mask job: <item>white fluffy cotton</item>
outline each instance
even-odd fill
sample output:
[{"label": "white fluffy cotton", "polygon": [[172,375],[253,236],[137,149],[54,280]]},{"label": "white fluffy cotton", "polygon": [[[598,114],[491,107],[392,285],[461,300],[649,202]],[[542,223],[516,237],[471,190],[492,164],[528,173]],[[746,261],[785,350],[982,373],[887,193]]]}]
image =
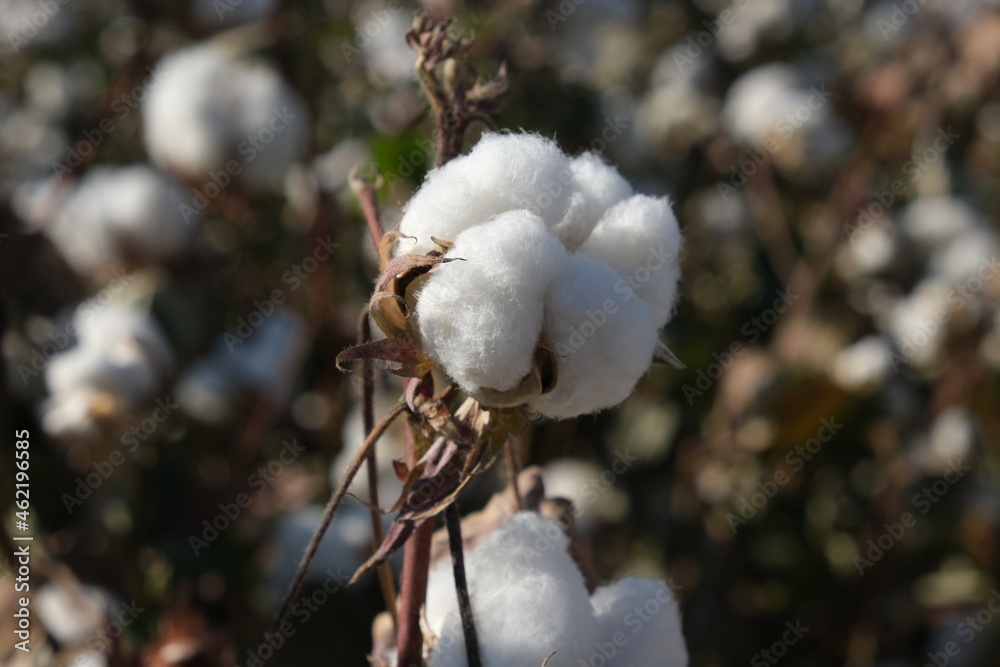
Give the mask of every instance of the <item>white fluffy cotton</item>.
[{"label": "white fluffy cotton", "polygon": [[[597,664],[591,661],[620,631],[627,638],[610,659],[600,662],[608,667],[685,666],[688,658],[681,633],[677,604],[664,584],[655,580],[625,579],[589,595],[581,575],[567,551],[568,541],[557,522],[532,513],[519,513],[466,556],[466,570],[484,667],[539,665],[554,651],[549,667],[575,667],[580,664]],[[467,663],[450,562],[446,561],[430,573],[427,603],[428,623],[440,640],[430,659],[429,667],[464,667]],[[637,606],[645,608],[644,620],[632,610]]]},{"label": "white fluffy cotton", "polygon": [[576,250],[591,235],[603,212],[632,194],[632,187],[615,168],[603,162],[599,155],[589,152],[571,159],[569,167],[572,174],[574,190],[566,216],[553,229],[568,250]]},{"label": "white fluffy cotton", "polygon": [[431,236],[451,242],[464,230],[486,221],[504,211],[523,209],[540,216],[548,225],[553,226],[562,220],[570,205],[573,177],[567,158],[554,143],[537,135],[491,133],[483,136],[469,154],[458,157],[429,173],[424,184],[406,205],[399,229],[402,233],[416,237],[417,242],[403,241],[400,246],[403,252],[423,253],[435,249]]},{"label": "white fluffy cotton", "polygon": [[74,318],[78,334],[77,344],[52,358],[44,373],[50,396],[43,409],[42,423],[47,432],[56,436],[72,434],[85,435],[94,431],[93,409],[99,404],[113,410],[135,405],[152,394],[159,385],[172,362],[172,355],[162,331],[144,310],[134,306],[86,304],[78,309]]},{"label": "white fluffy cotton", "polygon": [[[185,192],[176,182],[143,163],[121,167],[100,167],[90,170],[67,198],[44,228],[44,232],[73,269],[85,275],[100,275],[128,260],[155,262],[169,260],[179,255],[187,246],[197,228],[199,216],[194,210],[186,219],[179,207],[185,200]],[[51,193],[52,186],[44,185],[41,193]]]},{"label": "white fluffy cotton", "polygon": [[145,144],[152,161],[189,179],[206,180],[211,172],[226,171],[227,163],[243,184],[252,187],[277,186],[288,168],[302,153],[308,129],[306,106],[297,93],[269,66],[240,59],[220,45],[209,42],[178,51],[165,57],[156,68],[156,81],[142,105]]},{"label": "white fluffy cotton", "polygon": [[420,292],[417,313],[423,347],[461,387],[474,394],[484,387],[502,391],[514,388],[530,371],[535,347],[542,329],[545,289],[566,261],[566,252],[539,217],[527,211],[511,211],[499,215],[489,222],[459,234],[447,256],[458,260],[439,266],[435,275]]},{"label": "white fluffy cotton", "polygon": [[585,255],[572,255],[549,286],[545,299],[545,320],[542,334],[549,347],[555,350],[557,361],[557,379],[553,390],[532,400],[528,405],[542,414],[556,418],[566,418],[611,407],[625,400],[651,363],[657,339],[657,330],[652,307],[630,289],[620,274],[606,264]]},{"label": "white fluffy cotton", "polygon": [[515,388],[532,368],[538,342],[556,350],[556,389],[528,403],[544,416],[566,418],[614,406],[626,398],[651,362],[658,328],[669,320],[677,295],[681,233],[667,199],[633,194],[630,184],[593,152],[569,159],[551,141],[532,134],[486,134],[471,152],[432,172],[407,205],[399,230],[418,239],[401,241],[396,251],[419,253],[435,248],[430,237],[455,242],[447,257],[464,259],[437,267],[417,295],[416,316],[423,348],[464,390],[475,396],[482,388],[503,391]]},{"label": "white fluffy cotton", "polygon": [[633,289],[653,306],[657,327],[662,326],[669,320],[677,294],[677,285],[680,275],[678,259],[682,241],[678,223],[666,199],[637,195],[619,203],[606,212],[579,251],[604,262],[622,274]]}]

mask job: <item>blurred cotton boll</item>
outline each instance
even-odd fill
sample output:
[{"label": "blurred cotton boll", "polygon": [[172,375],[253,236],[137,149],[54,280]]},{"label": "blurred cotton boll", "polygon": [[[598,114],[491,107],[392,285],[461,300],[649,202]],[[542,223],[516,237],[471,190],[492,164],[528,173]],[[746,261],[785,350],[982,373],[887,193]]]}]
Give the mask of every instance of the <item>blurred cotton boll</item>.
[{"label": "blurred cotton boll", "polygon": [[220,424],[233,419],[242,398],[261,394],[274,396],[280,389],[281,383],[276,381],[287,366],[289,359],[298,354],[305,338],[305,325],[298,315],[286,308],[278,308],[245,338],[228,332],[217,340],[211,353],[193,363],[179,379],[176,389],[178,400],[188,414],[202,422]]},{"label": "blurred cotton boll", "polygon": [[211,192],[227,185],[231,177],[252,188],[279,187],[286,170],[303,152],[310,125],[306,105],[299,95],[267,64],[243,59],[220,44],[206,42],[166,55],[156,68],[157,82],[143,102],[144,140],[149,156],[162,168],[175,172],[185,179],[197,182],[205,197],[212,198]]},{"label": "blurred cotton boll", "polygon": [[862,339],[840,351],[832,364],[831,375],[835,382],[846,389],[857,391],[880,384],[887,375],[892,350],[885,338],[878,335],[871,335]]},{"label": "blurred cotton boll", "polygon": [[733,137],[772,157],[777,165],[792,175],[799,169],[807,174],[822,173],[836,165],[850,143],[851,133],[834,114],[831,102],[832,93],[824,84],[809,85],[796,70],[786,64],[766,64],[750,70],[733,83],[728,92],[722,113],[723,124]]},{"label": "blurred cotton boll", "polygon": [[150,398],[158,387],[172,364],[172,355],[161,329],[143,308],[130,305],[113,304],[105,307],[90,305],[78,309],[73,321],[77,335],[77,344],[52,358],[44,374],[51,396],[42,407],[42,425],[53,436],[88,436],[97,432],[99,419],[114,417]]},{"label": "blurred cotton boll", "polygon": [[[160,262],[176,258],[187,247],[201,218],[196,212],[186,216],[180,211],[185,199],[184,190],[174,181],[147,165],[137,164],[124,167],[100,167],[92,169],[72,191],[49,222],[43,227],[43,231],[71,266],[81,274],[97,277],[106,276],[111,268],[129,262]],[[44,196],[51,196],[51,185],[45,185],[39,192]]]}]

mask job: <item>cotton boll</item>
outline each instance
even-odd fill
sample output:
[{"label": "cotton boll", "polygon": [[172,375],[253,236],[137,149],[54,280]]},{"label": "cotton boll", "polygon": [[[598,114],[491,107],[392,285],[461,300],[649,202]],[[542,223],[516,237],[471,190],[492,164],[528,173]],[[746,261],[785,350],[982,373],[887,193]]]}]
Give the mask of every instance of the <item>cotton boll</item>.
[{"label": "cotton boll", "polygon": [[461,233],[446,256],[459,260],[438,266],[417,297],[416,315],[424,350],[466,391],[474,394],[484,388],[504,391],[516,387],[532,368],[534,350],[542,328],[545,289],[566,261],[565,250],[537,215],[523,210],[504,213],[490,221]]},{"label": "cotton boll", "polygon": [[482,137],[469,154],[454,159],[429,173],[425,182],[407,204],[398,229],[403,233],[417,238],[416,242],[405,240],[400,243],[400,251],[420,254],[435,249],[431,236],[452,242],[463,231],[508,210],[524,209],[540,216],[546,224],[553,226],[560,222],[568,210],[572,194],[573,175],[566,157],[554,143],[537,135],[523,134],[488,133]]},{"label": "cotton boll", "polygon": [[156,69],[157,81],[142,104],[145,146],[153,161],[188,178],[208,179],[211,172],[225,171],[229,161],[235,161],[241,170],[236,177],[249,187],[278,187],[285,171],[304,148],[308,122],[305,102],[268,65],[243,62],[218,44],[204,43],[167,55]]},{"label": "cotton boll", "polygon": [[[484,667],[507,667],[511,665],[540,665],[552,651],[559,649],[549,662],[549,667],[575,667],[593,651],[592,641],[597,625],[582,576],[568,553],[568,539],[556,522],[531,513],[521,513],[512,518],[467,557],[466,562],[471,600],[479,634],[480,648]],[[452,605],[443,624],[440,641],[430,660],[430,667],[464,667],[466,663],[464,641],[457,604],[434,594],[429,599]],[[440,614],[434,607],[428,609],[428,616]],[[435,583],[446,578],[436,576]]]},{"label": "cotton boll", "polygon": [[887,340],[880,335],[870,335],[841,350],[833,362],[831,369],[831,376],[838,385],[847,389],[857,391],[882,382],[889,370],[892,351]]},{"label": "cotton boll", "polygon": [[119,168],[96,168],[90,171],[72,192],[43,231],[76,271],[89,275],[103,275],[110,269],[109,265],[120,264],[132,257],[148,261],[164,261],[177,256],[189,243],[200,217],[194,210],[187,218],[180,210],[180,205],[186,201],[182,187],[146,165],[138,164]]},{"label": "cotton boll", "polygon": [[52,358],[46,370],[46,383],[52,393],[70,392],[84,386],[108,393],[129,402],[140,396],[148,395],[156,388],[162,372],[171,362],[171,355],[164,336],[159,328],[144,311],[134,307],[115,305],[96,312],[88,320],[82,316],[88,311],[78,311],[75,318],[79,333],[79,344]]},{"label": "cotton boll", "polygon": [[938,275],[947,280],[959,282],[971,281],[974,285],[982,281],[976,275],[994,275],[996,271],[996,256],[1000,248],[1000,242],[992,229],[976,228],[964,232],[952,240],[941,250],[933,254],[931,261],[931,268]]},{"label": "cotton boll", "polygon": [[591,235],[581,247],[580,252],[605,262],[622,274],[639,295],[653,306],[657,328],[663,326],[669,319],[676,299],[680,268],[678,260],[682,239],[677,220],[671,209],[668,199],[637,195],[617,204],[605,213]]},{"label": "cotton boll", "polygon": [[[627,640],[609,664],[622,667],[686,667],[688,663],[687,651],[682,632],[679,607],[666,583],[657,580],[629,577],[596,590],[591,599],[594,611],[600,626],[594,642],[611,642],[616,633],[623,632]],[[634,613],[636,609],[643,609],[643,614]]]},{"label": "cotton boll", "polygon": [[586,255],[570,255],[545,294],[544,341],[555,351],[557,372],[555,387],[551,391],[532,400],[528,405],[541,414],[558,419],[571,417],[615,406],[627,398],[650,365],[657,339],[657,327],[652,307],[629,290],[619,273],[606,264]]},{"label": "cotton boll", "polygon": [[574,191],[569,208],[564,218],[553,229],[568,250],[574,251],[586,240],[605,211],[633,193],[631,186],[615,168],[603,162],[600,156],[591,151],[572,159],[569,165],[572,174]]},{"label": "cotton boll", "polygon": [[907,206],[901,214],[901,228],[907,236],[927,251],[939,248],[966,232],[973,230],[983,224],[983,216],[962,200],[945,196],[918,199]]}]

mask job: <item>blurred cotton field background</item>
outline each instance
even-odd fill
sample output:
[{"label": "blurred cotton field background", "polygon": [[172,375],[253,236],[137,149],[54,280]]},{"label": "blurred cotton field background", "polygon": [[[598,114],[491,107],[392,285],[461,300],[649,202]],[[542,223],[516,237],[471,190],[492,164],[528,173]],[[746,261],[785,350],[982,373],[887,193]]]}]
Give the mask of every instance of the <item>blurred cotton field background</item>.
[{"label": "blurred cotton field background", "polygon": [[[354,165],[378,166],[384,219],[392,226],[434,160],[431,133],[404,38],[415,9],[429,6],[457,17],[459,29],[476,36],[473,58],[487,76],[506,61],[513,84],[498,125],[554,137],[568,154],[596,151],[642,193],[671,196],[685,236],[679,310],[662,336],[689,369],[653,368],[622,408],[571,421],[537,421],[519,443],[522,460],[542,467],[546,496],[570,498],[602,582],[633,574],[663,579],[678,599],[692,665],[995,665],[1000,647],[1000,491],[1000,383],[1000,3],[985,0],[756,0],[433,3],[248,0],[146,1],[0,0],[0,251],[4,524],[13,526],[13,430],[31,431],[34,650],[29,657],[0,640],[0,658],[13,665],[246,665],[262,655],[263,635],[335,481],[362,442],[356,380],[336,370],[333,358],[351,342],[378,263],[346,178]],[[354,502],[338,516],[294,610],[275,664],[365,664],[374,616],[383,606],[372,577],[344,586],[371,550],[367,509]],[[398,432],[380,443],[382,499],[399,492],[390,461],[402,452]],[[462,509],[475,510],[505,483],[500,465],[468,490]],[[9,560],[0,577],[0,629],[9,638],[15,599]],[[398,397],[399,384],[380,375],[383,413]]]}]

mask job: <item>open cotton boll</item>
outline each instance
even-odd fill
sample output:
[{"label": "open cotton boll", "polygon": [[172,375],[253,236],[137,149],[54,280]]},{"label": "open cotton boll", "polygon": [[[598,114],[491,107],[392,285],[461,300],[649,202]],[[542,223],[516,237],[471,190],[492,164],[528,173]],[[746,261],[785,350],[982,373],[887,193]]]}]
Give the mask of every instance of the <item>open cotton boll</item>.
[{"label": "open cotton boll", "polygon": [[[576,667],[581,659],[588,657],[592,649],[591,640],[597,625],[582,576],[568,553],[568,539],[557,522],[526,511],[513,517],[467,556],[466,563],[469,587],[484,667],[539,666],[552,651],[559,650],[549,663],[549,667]],[[430,658],[429,667],[463,667],[467,665],[460,617],[454,595],[429,595],[428,618],[442,613],[430,604],[449,604],[437,647]],[[431,586],[455,589],[446,576],[438,575]]]},{"label": "open cotton boll", "polygon": [[437,248],[430,237],[453,241],[463,231],[505,211],[523,209],[541,217],[546,224],[554,226],[562,220],[568,210],[572,192],[572,175],[567,158],[553,142],[538,135],[522,134],[489,133],[484,135],[467,155],[458,157],[429,173],[425,182],[405,207],[398,231],[417,238],[416,242],[404,240],[398,245],[401,252],[421,254]]},{"label": "open cotton boll", "polygon": [[677,295],[677,285],[680,275],[679,255],[682,239],[677,220],[666,198],[657,198],[644,195],[636,195],[617,204],[605,213],[587,240],[580,248],[580,252],[605,262],[622,274],[628,283],[639,295],[653,306],[657,328],[663,325],[669,320]]},{"label": "open cotton boll", "polygon": [[591,233],[604,211],[632,194],[632,187],[615,168],[607,164],[595,153],[587,152],[570,160],[569,168],[572,174],[574,190],[566,216],[553,229],[568,250],[572,251],[577,249]]},{"label": "open cotton boll", "polygon": [[106,273],[110,264],[121,264],[127,257],[148,261],[163,261],[177,256],[188,245],[199,217],[196,211],[186,220],[179,206],[185,201],[184,192],[178,184],[147,165],[137,164],[119,168],[97,168],[90,171],[73,191],[43,231],[75,271],[89,275]]},{"label": "open cotton boll", "polygon": [[[623,667],[686,667],[689,661],[682,632],[679,608],[668,586],[663,581],[630,577],[596,590],[590,600],[601,628],[592,640],[601,646],[610,644],[618,649],[608,664]],[[616,634],[621,641],[613,642]]]},{"label": "open cotton boll", "polygon": [[[278,186],[284,173],[304,147],[307,128],[306,106],[297,93],[269,66],[244,62],[217,43],[204,43],[175,52],[163,58],[155,72],[157,81],[143,102],[144,141],[151,159],[161,167],[194,179],[210,179],[210,173],[225,172],[226,177],[237,170],[237,178],[250,187]],[[215,179],[211,185],[221,187]]]},{"label": "open cotton boll", "polygon": [[[538,666],[555,650],[548,667],[571,667],[600,664],[610,667],[683,667],[688,664],[678,607],[668,587],[662,582],[648,579],[628,578],[597,590],[591,598],[578,568],[568,553],[569,540],[557,522],[526,511],[513,516],[476,549],[465,551],[467,579],[484,667]],[[429,572],[426,611],[428,624],[439,640],[429,660],[430,667],[467,667],[466,654],[450,559]],[[599,652],[602,646],[609,643],[617,649],[613,655]],[[626,642],[613,643],[617,632],[626,635]]]},{"label": "open cotton boll", "polygon": [[539,217],[528,211],[519,210],[503,213],[486,223],[461,232],[446,256],[460,260],[439,265],[418,294],[416,306],[416,315],[424,351],[439,363],[462,389],[473,394],[483,388],[504,391],[516,387],[532,368],[534,350],[541,332],[546,288],[567,260],[565,250]]},{"label": "open cotton boll", "polygon": [[657,339],[657,327],[651,305],[628,289],[619,273],[606,264],[586,255],[577,254],[569,257],[549,286],[545,298],[544,341],[556,352],[556,385],[551,391],[532,400],[528,405],[543,415],[561,419],[589,413],[617,405],[627,398],[650,365]]}]

